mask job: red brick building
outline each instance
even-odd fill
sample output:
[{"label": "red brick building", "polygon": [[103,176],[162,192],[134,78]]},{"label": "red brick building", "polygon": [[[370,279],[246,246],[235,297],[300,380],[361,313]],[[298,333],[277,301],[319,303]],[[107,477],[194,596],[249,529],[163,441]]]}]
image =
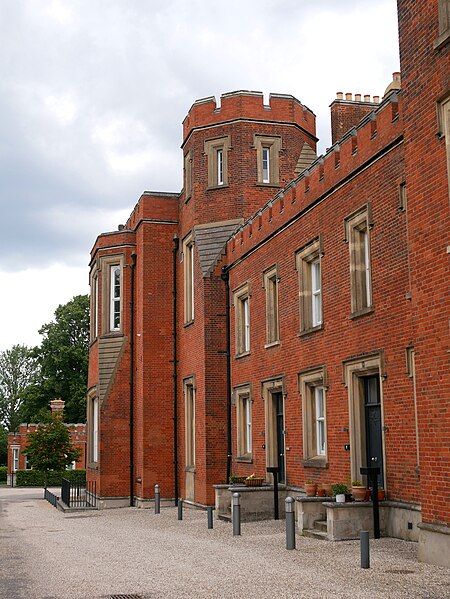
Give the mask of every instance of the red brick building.
[{"label": "red brick building", "polygon": [[[8,434],[7,469],[8,467],[8,482],[10,482],[12,477],[17,470],[24,470],[28,469],[27,456],[21,452],[26,448],[28,434],[36,430],[37,424],[31,423],[23,423],[19,425],[19,430]],[[86,465],[86,447],[87,443],[86,434],[86,424],[78,423],[68,425],[71,429],[71,441],[75,449],[79,449],[81,452],[79,459],[72,464],[72,469],[85,469]],[[64,402],[61,400],[53,400],[50,405],[53,414],[61,414],[64,408]]]},{"label": "red brick building", "polygon": [[[399,536],[418,539],[420,559],[448,565],[450,542],[450,481],[449,265],[450,60],[450,9],[448,0],[399,1],[401,69],[381,99],[339,94],[331,106],[333,145],[323,156],[316,157],[315,114],[290,95],[272,95],[266,107],[261,93],[240,91],[222,95],[220,106],[210,97],[194,103],[183,123],[184,186],[181,193],[144,192],[124,227],[99,236],[91,253],[91,348],[88,403],[89,440],[88,476],[96,481],[101,506],[142,505],[153,498],[155,483],[160,485],[163,498],[181,497],[200,506],[214,503],[214,484],[225,483],[230,476],[255,473],[272,482],[266,468],[279,464],[281,482],[289,489],[301,490],[308,479],[327,484],[361,478],[360,468],[376,464],[380,469],[379,481],[387,492],[392,529]],[[413,533],[408,532],[413,521],[420,527]]]}]

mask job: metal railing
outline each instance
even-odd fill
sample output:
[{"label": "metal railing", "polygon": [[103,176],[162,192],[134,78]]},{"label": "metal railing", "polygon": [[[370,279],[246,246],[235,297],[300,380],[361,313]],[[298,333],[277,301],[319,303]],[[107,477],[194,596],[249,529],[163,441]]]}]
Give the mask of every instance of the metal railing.
[{"label": "metal railing", "polygon": [[96,485],[96,481],[86,481],[86,483],[75,483],[64,478],[62,479],[61,494],[61,500],[69,507],[97,507]]},{"label": "metal railing", "polygon": [[55,507],[57,506],[57,502],[58,498],[57,496],[47,489],[45,489],[44,492],[44,499],[48,501],[49,503]]}]

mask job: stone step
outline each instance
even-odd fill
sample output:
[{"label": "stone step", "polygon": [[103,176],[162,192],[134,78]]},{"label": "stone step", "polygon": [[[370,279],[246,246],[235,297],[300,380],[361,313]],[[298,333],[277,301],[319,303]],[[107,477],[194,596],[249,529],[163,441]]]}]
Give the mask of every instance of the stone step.
[{"label": "stone step", "polygon": [[327,521],[325,520],[316,520],[314,523],[314,529],[319,531],[327,533]]},{"label": "stone step", "polygon": [[323,540],[328,540],[327,532],[323,532],[316,529],[304,529],[303,532],[303,536],[305,537],[318,539]]}]

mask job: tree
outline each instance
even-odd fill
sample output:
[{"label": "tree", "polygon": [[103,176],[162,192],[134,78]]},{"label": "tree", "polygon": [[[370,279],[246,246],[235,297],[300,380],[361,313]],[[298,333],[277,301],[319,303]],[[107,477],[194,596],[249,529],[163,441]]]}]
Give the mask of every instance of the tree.
[{"label": "tree", "polygon": [[40,366],[41,376],[37,384],[28,387],[26,395],[26,405],[25,412],[28,421],[35,420],[40,409],[45,408],[52,399],[59,398],[65,402],[65,410],[66,420],[70,422],[84,422],[86,418],[86,399],[89,356],[89,295],[77,295],[67,303],[56,308],[54,321],[43,325],[39,332],[43,337],[41,346],[34,349],[34,354]]},{"label": "tree", "polygon": [[8,464],[7,463],[7,449],[8,437],[8,433],[5,428],[1,425],[0,426],[0,466]]},{"label": "tree", "polygon": [[39,367],[36,359],[29,348],[24,345],[14,345],[11,349],[0,352],[0,423],[9,431],[15,431],[21,422],[22,416],[21,412],[27,388],[35,383],[37,379],[39,371]]},{"label": "tree", "polygon": [[50,413],[42,411],[40,419],[41,421],[37,426],[36,430],[27,434],[27,444],[25,449],[22,453],[27,455],[28,463],[35,469],[44,473],[45,479],[45,487],[47,487],[48,471],[64,471],[68,465],[79,458],[81,454],[81,450],[74,448],[71,439],[71,427],[63,423],[61,418]]}]

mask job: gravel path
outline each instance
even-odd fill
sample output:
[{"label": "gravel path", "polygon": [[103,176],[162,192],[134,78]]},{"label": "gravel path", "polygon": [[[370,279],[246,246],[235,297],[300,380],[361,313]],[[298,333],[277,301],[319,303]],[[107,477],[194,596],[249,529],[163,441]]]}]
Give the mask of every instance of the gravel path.
[{"label": "gravel path", "polygon": [[176,507],[164,508],[159,516],[150,510],[124,509],[64,514],[43,500],[23,499],[11,502],[0,494],[0,599],[102,599],[122,595],[147,599],[162,598],[284,598],[445,599],[450,599],[450,570],[416,562],[416,544],[394,539],[371,540],[371,570],[362,570],[359,565],[359,541],[331,543],[297,536],[297,550],[286,552],[284,520],[242,524],[242,537],[232,537],[231,524],[215,521],[213,530],[207,530],[206,512],[185,508],[183,522],[178,522]]}]

